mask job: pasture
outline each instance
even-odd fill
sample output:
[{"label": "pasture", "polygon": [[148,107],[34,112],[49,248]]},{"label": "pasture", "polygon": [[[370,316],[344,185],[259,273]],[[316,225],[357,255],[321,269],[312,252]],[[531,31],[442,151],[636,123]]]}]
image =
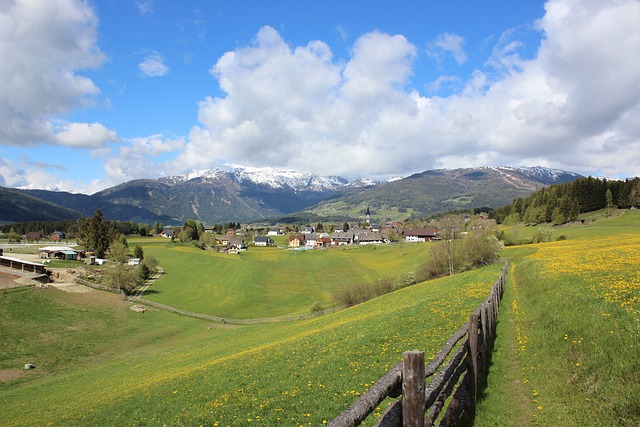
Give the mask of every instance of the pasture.
[{"label": "pasture", "polygon": [[568,240],[505,249],[504,255],[513,260],[498,325],[498,338],[487,389],[479,405],[476,426],[508,425],[617,426],[637,426],[640,422],[640,289],[640,214],[634,210],[610,217],[600,212],[586,216],[586,225],[555,230],[570,236]]},{"label": "pasture", "polygon": [[[4,426],[76,425],[241,426],[251,425],[316,426],[329,421],[357,399],[408,350],[421,349],[431,358],[485,297],[502,267],[501,261],[488,267],[408,287],[336,313],[296,322],[239,326],[215,324],[152,309],[143,314],[130,312],[128,303],[107,293],[68,294],[52,289],[22,288],[2,290],[0,296],[0,346],[0,413]],[[553,228],[553,235],[565,234],[567,240],[506,248],[502,256],[510,258],[510,269],[498,320],[497,339],[488,378],[480,396],[475,426],[567,425],[631,426],[640,423],[640,274],[640,212],[628,211],[621,215],[592,214],[584,225]],[[169,272],[154,297],[160,302],[198,308],[198,299],[186,295],[198,291],[208,307],[216,301],[208,296],[224,285],[208,269],[238,274],[230,265],[248,261],[246,256],[288,270],[288,262],[325,269],[335,266],[334,254],[344,257],[354,270],[352,283],[382,275],[396,277],[411,271],[424,254],[425,245],[404,245],[402,257],[397,246],[307,253],[271,250],[249,251],[239,256],[214,254],[183,246],[145,240],[145,254],[154,255]],[[305,277],[311,296],[283,294],[284,312],[305,311],[321,296],[322,279]],[[189,266],[193,282],[182,282],[171,277]],[[205,290],[197,290],[197,274],[211,279]],[[259,316],[246,308],[249,317],[273,316],[273,312],[264,308]],[[254,304],[259,298],[247,291],[244,302]],[[35,363],[36,370],[20,371],[24,363]],[[258,281],[263,268],[251,272]],[[159,301],[170,295],[177,301]],[[379,415],[387,402],[374,412]]]},{"label": "pasture", "polygon": [[[69,301],[57,291],[30,288],[22,291],[33,295],[6,294],[12,307],[18,299],[43,300],[38,306],[10,313],[12,336],[1,338],[16,345],[0,368],[19,365],[26,356],[21,347],[30,346],[32,358],[38,352],[41,358],[32,362],[44,368],[51,349],[41,347],[48,341],[52,347],[66,346],[71,358],[46,374],[31,370],[21,379],[4,384],[0,393],[3,417],[8,425],[40,425],[52,423],[82,425],[246,425],[253,423],[264,425],[320,425],[342,411],[392,365],[405,349],[422,348],[431,357],[468,316],[469,312],[486,296],[502,266],[497,264],[487,268],[407,288],[337,313],[298,322],[245,326],[218,325],[152,310],[142,314],[127,312],[123,302],[110,294],[102,297],[115,300],[97,311],[82,308],[82,301]],[[53,323],[47,337],[30,333],[35,325],[22,325],[22,321],[46,304],[53,304],[52,312],[57,312],[61,305],[74,312],[74,303],[81,314],[61,314],[62,320]],[[68,328],[77,322],[95,326],[85,326],[96,334],[88,349],[76,348],[77,339]],[[108,319],[118,319],[121,325],[111,325],[112,331],[105,334],[104,343],[96,343]],[[64,320],[75,315],[83,320]]]},{"label": "pasture", "polygon": [[[141,240],[145,254],[155,257],[166,272],[150,289],[144,298],[181,309],[215,316],[241,319],[275,317],[308,313],[315,302],[327,309],[336,303],[334,297],[340,289],[363,283],[370,283],[381,277],[394,278],[404,277],[408,272],[415,271],[428,255],[429,244],[405,244],[402,248],[396,245],[346,247],[309,251],[298,251],[275,248],[251,247],[248,251],[234,255],[200,250],[191,245],[185,245],[159,240]],[[132,240],[131,245],[139,242]]]}]

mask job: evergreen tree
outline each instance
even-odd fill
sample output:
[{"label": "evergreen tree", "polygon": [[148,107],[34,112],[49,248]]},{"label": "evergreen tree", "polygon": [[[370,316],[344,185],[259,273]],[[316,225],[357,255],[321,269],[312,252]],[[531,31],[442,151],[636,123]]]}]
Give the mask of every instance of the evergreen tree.
[{"label": "evergreen tree", "polygon": [[104,258],[105,254],[113,241],[117,238],[117,231],[106,222],[100,209],[97,209],[92,218],[83,218],[78,229],[77,239],[79,244],[87,251],[95,253],[98,258]]}]

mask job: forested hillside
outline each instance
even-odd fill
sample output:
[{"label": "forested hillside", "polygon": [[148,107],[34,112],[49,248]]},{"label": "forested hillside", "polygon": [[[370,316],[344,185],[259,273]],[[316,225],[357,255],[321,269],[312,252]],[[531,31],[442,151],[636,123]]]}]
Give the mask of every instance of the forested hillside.
[{"label": "forested hillside", "polygon": [[514,199],[512,203],[494,210],[490,213],[490,217],[501,223],[512,224],[520,222],[535,224],[547,223],[560,224],[570,221],[575,221],[580,213],[591,212],[599,209],[610,208],[628,208],[640,206],[640,178],[621,180],[609,180],[590,177],[586,177],[570,182],[559,184],[555,184],[537,191],[528,197]]}]

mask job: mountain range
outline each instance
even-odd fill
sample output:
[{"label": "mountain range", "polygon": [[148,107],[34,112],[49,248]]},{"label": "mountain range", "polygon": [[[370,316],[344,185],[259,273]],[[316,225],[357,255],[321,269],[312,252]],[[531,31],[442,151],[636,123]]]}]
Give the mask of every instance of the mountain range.
[{"label": "mountain range", "polygon": [[540,167],[494,167],[430,170],[404,178],[381,182],[369,179],[348,180],[337,176],[324,177],[312,174],[293,171],[234,166],[224,170],[207,170],[189,174],[151,179],[133,180],[91,195],[57,191],[0,188],[0,222],[20,222],[51,219],[70,219],[91,215],[99,208],[107,219],[152,223],[159,221],[166,225],[179,224],[190,218],[209,224],[232,222],[271,222],[291,220],[354,220],[360,218],[368,206],[379,220],[405,218],[411,215],[424,217],[432,214],[451,210],[501,206],[551,184],[572,181],[580,177],[577,173]]}]

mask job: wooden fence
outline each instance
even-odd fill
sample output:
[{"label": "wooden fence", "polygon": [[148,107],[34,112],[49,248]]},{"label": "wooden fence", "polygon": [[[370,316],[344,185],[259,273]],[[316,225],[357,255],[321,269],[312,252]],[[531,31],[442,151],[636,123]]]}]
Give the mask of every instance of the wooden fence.
[{"label": "wooden fence", "polygon": [[[411,351],[403,353],[403,360],[393,367],[350,407],[331,422],[328,426],[337,427],[357,426],[371,414],[386,397],[401,398],[388,406],[376,425],[381,427],[402,426],[431,426],[438,421],[440,426],[452,426],[457,424],[465,411],[467,417],[472,420],[474,416],[477,397],[478,380],[487,374],[496,331],[498,309],[503,294],[508,264],[507,260],[486,301],[482,303],[470,316],[469,321],[453,334],[435,357],[425,366],[424,351]],[[426,379],[433,376],[432,380],[426,385]]]}]

